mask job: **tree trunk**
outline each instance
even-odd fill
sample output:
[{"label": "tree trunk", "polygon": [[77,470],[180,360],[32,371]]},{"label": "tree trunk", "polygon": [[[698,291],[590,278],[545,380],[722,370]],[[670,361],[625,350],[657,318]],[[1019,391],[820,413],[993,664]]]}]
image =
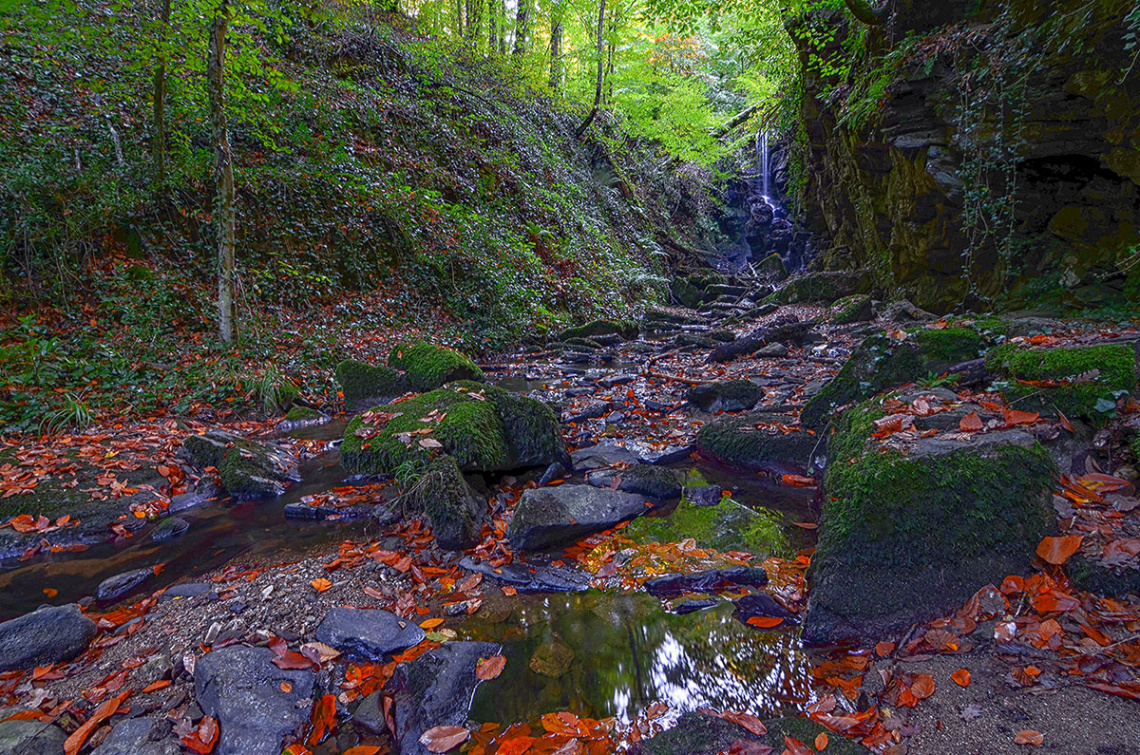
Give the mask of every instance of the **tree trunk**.
[{"label": "tree trunk", "polygon": [[884,21],[887,9],[887,5],[876,7],[867,0],[844,0],[847,7],[855,18],[861,22],[868,25],[881,25]]},{"label": "tree trunk", "polygon": [[153,83],[153,104],[154,134],[152,146],[152,155],[156,188],[159,194],[165,193],[166,175],[166,135],[165,112],[166,82],[166,42],[171,10],[170,0],[161,0],[160,18],[161,22],[159,43],[160,50]]},{"label": "tree trunk", "polygon": [[463,14],[463,0],[454,0],[454,6],[456,21],[456,38],[462,38],[464,33]]},{"label": "tree trunk", "polygon": [[483,9],[483,0],[467,0],[466,5],[466,14],[467,18],[466,29],[466,35],[473,52],[477,52],[482,23]]},{"label": "tree trunk", "polygon": [[560,0],[552,0],[551,13],[550,66],[550,88],[559,91],[562,77],[562,48],[563,26],[563,12]]},{"label": "tree trunk", "polygon": [[593,107],[585,120],[576,131],[576,137],[580,139],[595,118],[600,104],[602,92],[604,68],[604,44],[605,0],[600,0],[597,33],[597,64],[595,97]]},{"label": "tree trunk", "polygon": [[215,216],[218,240],[218,289],[219,329],[221,341],[231,343],[234,337],[235,226],[236,222],[233,160],[228,131],[225,97],[225,67],[226,37],[230,11],[229,0],[221,0],[214,16],[210,33],[207,73],[208,95],[212,126],[212,136],[215,155],[215,171],[216,185]]},{"label": "tree trunk", "polygon": [[530,7],[532,0],[518,0],[517,6],[513,55],[518,56],[524,55],[527,51],[528,43]]},{"label": "tree trunk", "polygon": [[489,28],[488,39],[488,51],[491,55],[498,51],[498,20],[500,13],[499,6],[502,0],[488,0],[488,24]]}]

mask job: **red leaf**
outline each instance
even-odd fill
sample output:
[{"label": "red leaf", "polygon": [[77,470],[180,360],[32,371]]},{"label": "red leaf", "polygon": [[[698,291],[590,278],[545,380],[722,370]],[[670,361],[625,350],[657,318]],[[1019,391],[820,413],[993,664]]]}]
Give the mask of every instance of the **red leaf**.
[{"label": "red leaf", "polygon": [[757,736],[763,736],[767,734],[767,729],[761,720],[755,716],[751,714],[732,711],[724,711],[720,717],[725,720],[729,721],[738,725]]},{"label": "red leaf", "polygon": [[1040,732],[1032,730],[1023,730],[1016,735],[1014,743],[1019,745],[1040,746],[1044,740],[1044,736]]},{"label": "red leaf", "polygon": [[971,682],[971,675],[969,671],[963,668],[956,671],[951,674],[951,678],[955,683],[964,688],[969,686]]},{"label": "red leaf", "polygon": [[457,726],[436,726],[424,732],[418,741],[431,753],[445,753],[464,743],[469,738],[470,733],[466,728]]},{"label": "red leaf", "polygon": [[1064,564],[1071,556],[1077,552],[1083,540],[1083,536],[1072,535],[1057,537],[1045,537],[1038,546],[1036,550],[1037,555],[1050,564],[1057,565]]},{"label": "red leaf", "polygon": [[972,412],[961,418],[959,425],[961,432],[977,432],[984,429],[984,424],[977,413]]},{"label": "red leaf", "polygon": [[506,657],[499,655],[489,658],[480,660],[477,665],[476,671],[476,675],[479,680],[485,681],[493,679],[499,676],[505,667]]}]

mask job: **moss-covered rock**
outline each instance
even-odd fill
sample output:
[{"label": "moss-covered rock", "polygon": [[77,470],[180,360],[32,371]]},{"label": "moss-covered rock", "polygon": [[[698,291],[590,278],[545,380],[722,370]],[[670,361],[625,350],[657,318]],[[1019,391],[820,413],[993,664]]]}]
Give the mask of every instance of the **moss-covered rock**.
[{"label": "moss-covered rock", "polygon": [[696,287],[686,278],[678,278],[673,281],[670,287],[670,291],[677,302],[691,309],[696,309],[702,304],[704,294],[703,289]]},{"label": "moss-covered rock", "polygon": [[873,304],[870,296],[863,294],[856,294],[841,299],[832,306],[829,315],[830,321],[836,325],[844,325],[871,320],[874,315]]},{"label": "moss-covered rock", "polygon": [[652,542],[663,543],[679,542],[692,537],[700,547],[711,548],[721,552],[740,551],[751,553],[759,557],[794,555],[794,549],[790,548],[779,515],[771,511],[751,509],[729,498],[724,498],[716,506],[699,506],[683,498],[675,509],[667,514],[641,517],[633,521],[623,532],[623,536],[639,544]]},{"label": "moss-covered rock", "polygon": [[771,280],[778,281],[783,280],[789,275],[785,264],[782,258],[777,254],[772,253],[755,265],[755,268],[758,274]]},{"label": "moss-covered rock", "polygon": [[632,321],[624,320],[618,320],[598,319],[583,325],[566,329],[559,334],[559,340],[566,342],[572,339],[587,339],[598,336],[617,335],[626,340],[632,340],[637,338],[639,331],[638,325]]},{"label": "moss-covered rock", "polygon": [[751,409],[765,396],[764,390],[750,380],[731,380],[693,386],[685,393],[688,401],[704,411],[711,412],[725,411],[733,412]]},{"label": "moss-covered rock", "polygon": [[1099,419],[1111,414],[1115,409],[1116,399],[1136,388],[1136,358],[1132,347],[1124,344],[1105,344],[1083,347],[1055,348],[1026,348],[1013,344],[1004,344],[990,351],[986,359],[987,370],[1005,380],[1001,387],[1008,401],[1015,402],[1019,409],[1049,413],[1059,410],[1067,415]]},{"label": "moss-covered rock", "polygon": [[820,272],[801,275],[788,280],[784,286],[767,298],[765,302],[788,304],[806,302],[825,302],[830,303],[858,293],[859,277],[856,273],[842,272]]},{"label": "moss-covered rock", "polygon": [[791,416],[758,412],[740,416],[720,418],[703,426],[696,437],[696,450],[704,457],[721,464],[741,469],[760,470],[782,467],[787,464],[806,466],[818,439],[814,433],[805,429],[790,428]]},{"label": "moss-covered rock", "polygon": [[478,545],[481,540],[481,528],[487,514],[486,501],[467,484],[453,457],[442,455],[429,462],[419,479],[408,493],[411,503],[417,508],[424,511],[430,519],[434,538],[441,547],[451,550],[465,550]]},{"label": "moss-covered rock", "polygon": [[832,462],[827,473],[818,544],[809,575],[812,587],[805,624],[805,639],[827,644],[850,638],[879,636],[927,619],[963,604],[976,590],[1009,574],[1029,572],[1036,548],[1051,522],[1049,506],[1056,466],[1047,453],[1029,434],[1013,429],[981,435],[960,443],[934,438],[917,441],[905,454],[870,439],[874,419],[882,414],[875,401],[846,412],[831,442]]},{"label": "moss-covered rock", "polygon": [[180,454],[193,464],[201,468],[212,466],[217,469],[222,486],[235,498],[244,499],[274,497],[283,493],[290,483],[299,481],[296,458],[274,445],[259,443],[224,431],[213,429],[201,435],[186,437]]},{"label": "moss-covered rock", "polygon": [[539,401],[492,386],[460,380],[448,386],[387,407],[388,412],[367,412],[353,419],[346,428],[341,449],[344,466],[353,473],[392,474],[403,467],[426,468],[433,450],[421,444],[422,439],[440,442],[443,452],[452,455],[461,469],[471,471],[500,471],[532,466],[544,466],[557,461],[569,465],[569,459],[557,418],[551,409]]},{"label": "moss-covered rock", "polygon": [[450,382],[461,380],[482,381],[484,376],[480,368],[467,356],[455,350],[424,342],[397,344],[388,355],[388,367],[405,372],[408,385],[413,390],[422,392],[434,390]]},{"label": "moss-covered rock", "polygon": [[836,408],[864,400],[879,393],[931,375],[937,376],[952,366],[981,356],[987,347],[984,338],[972,330],[964,328],[918,330],[901,342],[882,333],[869,336],[855,350],[836,376],[805,404],[800,419],[805,426],[818,429],[825,424]]},{"label": "moss-covered rock", "polygon": [[293,406],[286,414],[284,418],[285,422],[298,424],[318,421],[322,419],[323,415],[317,410],[306,406]]},{"label": "moss-covered rock", "polygon": [[335,379],[340,388],[346,403],[351,410],[357,410],[390,401],[408,391],[408,385],[405,377],[395,370],[388,367],[369,364],[348,358],[337,365],[334,374]]}]

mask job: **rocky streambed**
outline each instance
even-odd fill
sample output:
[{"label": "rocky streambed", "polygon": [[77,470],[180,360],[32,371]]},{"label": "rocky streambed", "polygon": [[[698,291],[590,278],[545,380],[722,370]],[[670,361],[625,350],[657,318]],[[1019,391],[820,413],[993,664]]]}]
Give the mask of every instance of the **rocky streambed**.
[{"label": "rocky streambed", "polygon": [[[738,752],[793,751],[1017,752],[1028,734],[1102,747],[1140,732],[1132,674],[1137,648],[1136,448],[1137,429],[1135,332],[1029,318],[939,320],[907,305],[880,307],[835,273],[778,281],[699,275],[682,280],[687,307],[651,309],[640,324],[598,320],[485,365],[424,343],[396,346],[386,364],[347,362],[337,369],[351,421],[300,418],[283,437],[259,427],[187,425],[125,445],[118,491],[74,525],[61,510],[13,513],[3,606],[12,620],[0,625],[0,743],[14,752],[86,751],[259,753],[414,752]],[[52,461],[20,449],[55,487],[105,475],[110,432],[76,459]]]}]

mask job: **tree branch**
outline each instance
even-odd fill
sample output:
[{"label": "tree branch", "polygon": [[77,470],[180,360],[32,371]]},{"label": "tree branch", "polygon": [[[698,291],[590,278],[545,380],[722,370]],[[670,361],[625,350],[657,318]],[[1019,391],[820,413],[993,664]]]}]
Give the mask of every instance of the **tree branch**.
[{"label": "tree branch", "polygon": [[884,24],[887,8],[886,4],[876,7],[868,0],[844,0],[845,4],[852,14],[861,22],[867,25],[880,25]]}]

